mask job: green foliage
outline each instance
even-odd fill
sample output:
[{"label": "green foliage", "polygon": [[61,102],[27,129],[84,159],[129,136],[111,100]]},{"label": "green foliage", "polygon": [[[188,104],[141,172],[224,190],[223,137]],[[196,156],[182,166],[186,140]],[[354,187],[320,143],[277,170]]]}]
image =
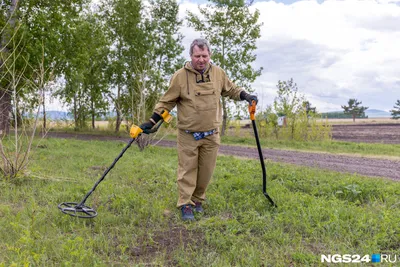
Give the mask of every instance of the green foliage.
[{"label": "green foliage", "polygon": [[305,100],[304,95],[298,92],[298,88],[296,82],[295,84],[292,77],[289,81],[278,81],[277,88],[277,96],[274,100],[274,108],[278,116],[295,117],[303,108],[302,104]]},{"label": "green foliage", "polygon": [[119,142],[83,141],[60,139],[48,139],[40,141],[41,149],[35,154],[27,175],[11,182],[0,179],[0,266],[26,265],[45,266],[53,265],[102,266],[116,265],[127,266],[153,265],[158,266],[306,266],[319,266],[321,254],[370,254],[378,252],[398,253],[400,209],[398,197],[400,186],[397,182],[381,179],[267,162],[267,191],[278,205],[278,209],[272,208],[262,193],[261,167],[258,160],[244,160],[222,156],[218,158],[217,166],[212,182],[209,186],[204,216],[196,214],[196,221],[189,224],[181,221],[179,211],[174,208],[177,199],[176,180],[177,155],[175,149],[151,147],[141,152],[135,147],[131,147],[86,202],[100,213],[95,219],[85,220],[62,214],[57,208],[57,204],[66,201],[80,201],[106,168],[126,145]]},{"label": "green foliage", "polygon": [[[348,118],[353,118],[352,114],[346,114],[343,112],[325,112],[320,114],[324,118],[328,119],[335,118],[339,119]],[[360,118],[369,118],[364,114],[366,113],[364,113],[357,116],[355,117]]]},{"label": "green foliage", "polygon": [[175,0],[162,1],[158,0],[151,1],[148,6],[137,0],[120,0],[116,1],[104,0],[102,4],[103,19],[108,27],[107,35],[112,44],[108,70],[109,84],[114,88],[109,95],[113,100],[117,113],[116,131],[118,130],[123,116],[128,124],[137,123],[147,119],[160,95],[167,89],[170,76],[182,62],[180,55],[183,50],[181,43],[183,37],[179,32],[182,21],[178,19],[179,6]]},{"label": "green foliage", "polygon": [[348,102],[348,106],[343,105],[341,106],[344,110],[344,113],[347,114],[351,114],[353,118],[353,123],[355,120],[356,116],[359,116],[364,114],[365,110],[369,109],[367,108],[369,107],[359,106],[363,103],[362,102],[357,100],[358,99],[349,99]]},{"label": "green foliage", "polygon": [[393,108],[394,109],[390,110],[392,118],[393,119],[400,119],[400,100],[397,100],[397,101],[393,107]]},{"label": "green foliage", "polygon": [[[62,73],[66,63],[65,61],[66,49],[65,42],[74,27],[74,21],[79,15],[86,0],[75,0],[67,1],[59,0],[51,1],[46,0],[42,1],[2,1],[2,6],[0,19],[2,28],[1,27],[0,37],[2,44],[7,46],[1,52],[0,66],[3,68],[3,64],[8,57],[10,52],[17,54],[19,56],[13,59],[8,59],[13,67],[13,73],[20,75],[21,78],[18,86],[18,102],[7,104],[14,106],[19,105],[28,110],[34,109],[42,103],[44,93],[39,93],[49,90],[48,82],[54,81],[55,78]],[[1,82],[3,88],[9,88],[12,80],[6,76],[2,76]],[[4,116],[0,118],[8,121],[8,111],[6,111]],[[15,9],[14,14],[11,9]],[[3,106],[0,110],[4,111]],[[16,4],[15,6],[10,3]]]},{"label": "green foliage", "polygon": [[[249,6],[243,1],[225,1],[215,0],[210,2],[205,8],[199,7],[200,16],[188,11],[188,24],[203,35],[210,43],[212,47],[212,61],[226,71],[227,74],[234,83],[250,92],[254,91],[251,87],[251,83],[253,83],[257,77],[261,75],[262,68],[258,69],[253,69],[252,64],[256,59],[254,52],[256,48],[256,42],[260,36],[260,29],[262,24],[258,23],[259,15],[259,11],[251,12]],[[223,120],[222,132],[223,134],[227,124],[227,115],[230,114],[232,108],[230,103],[223,98],[222,100],[224,117]],[[237,109],[240,110],[239,103],[237,103]]]},{"label": "green foliage", "polygon": [[[278,81],[277,88],[277,96],[274,100],[273,106],[268,106],[266,110],[261,113],[258,117],[259,120],[265,120],[265,126],[260,125],[262,136],[268,138],[287,140],[305,141],[328,140],[331,138],[331,128],[328,123],[319,123],[320,116],[310,102],[305,100],[304,94],[299,93],[296,83],[294,83],[293,79],[286,81]],[[284,117],[282,125],[278,124],[278,117]]]},{"label": "green foliage", "polygon": [[109,108],[109,104],[107,100],[108,85],[105,75],[105,67],[107,63],[107,57],[109,50],[109,44],[104,33],[104,28],[101,24],[97,15],[89,13],[82,17],[76,21],[75,30],[71,35],[66,45],[68,52],[66,59],[68,66],[65,70],[65,86],[60,88],[56,93],[66,104],[70,106],[74,119],[76,129],[88,127],[88,119],[92,120],[92,128],[95,128],[94,122],[96,117],[106,112]]}]

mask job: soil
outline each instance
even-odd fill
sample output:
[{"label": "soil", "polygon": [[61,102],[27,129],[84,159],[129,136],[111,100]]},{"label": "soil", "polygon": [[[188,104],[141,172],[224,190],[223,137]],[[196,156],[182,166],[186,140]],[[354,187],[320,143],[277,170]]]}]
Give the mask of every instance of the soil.
[{"label": "soil", "polygon": [[[379,159],[369,157],[349,156],[337,155],[326,153],[303,152],[272,149],[262,149],[263,153],[264,159],[279,162],[331,170],[341,172],[351,173],[368,176],[387,178],[395,180],[400,180],[400,160]],[[400,124],[376,124],[370,125],[365,124],[361,125],[333,125],[332,136],[334,140],[357,142],[400,144]],[[219,152],[221,154],[258,159],[259,155],[256,147],[233,146],[221,145]],[[49,132],[48,137],[69,138],[74,138],[84,140],[116,140],[128,142],[129,138],[123,137],[101,136],[95,135],[53,132]],[[157,146],[172,147],[176,147],[176,141],[162,140],[157,142]]]},{"label": "soil", "polygon": [[183,226],[173,225],[171,222],[167,231],[159,231],[152,233],[152,237],[146,235],[139,238],[138,242],[139,246],[132,247],[129,249],[130,255],[134,262],[151,262],[156,255],[164,252],[167,256],[167,261],[163,263],[163,266],[177,266],[180,264],[170,257],[173,251],[182,247],[189,250],[194,250],[198,249],[204,245],[204,234],[198,231],[193,230],[189,230]]},{"label": "soil", "polygon": [[340,141],[356,142],[373,143],[398,144],[400,144],[400,123],[392,124],[361,124],[339,125],[333,125],[332,130],[332,139]]}]

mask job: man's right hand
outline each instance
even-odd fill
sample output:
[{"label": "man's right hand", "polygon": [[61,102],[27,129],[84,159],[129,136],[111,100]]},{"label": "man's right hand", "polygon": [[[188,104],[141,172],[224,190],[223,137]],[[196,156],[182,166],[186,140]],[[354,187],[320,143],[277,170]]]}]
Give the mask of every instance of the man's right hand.
[{"label": "man's right hand", "polygon": [[149,121],[146,122],[140,125],[140,128],[145,131],[145,130],[149,130],[152,129],[155,124],[153,122]]}]

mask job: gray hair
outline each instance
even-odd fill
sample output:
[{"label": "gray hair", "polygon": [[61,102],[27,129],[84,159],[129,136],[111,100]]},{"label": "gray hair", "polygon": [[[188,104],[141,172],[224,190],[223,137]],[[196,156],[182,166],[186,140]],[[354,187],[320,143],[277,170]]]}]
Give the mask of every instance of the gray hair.
[{"label": "gray hair", "polygon": [[203,50],[206,47],[209,52],[210,55],[211,53],[210,45],[209,43],[206,39],[198,38],[191,43],[190,48],[190,56],[194,55],[193,54],[193,50],[194,46],[198,46],[199,48]]}]

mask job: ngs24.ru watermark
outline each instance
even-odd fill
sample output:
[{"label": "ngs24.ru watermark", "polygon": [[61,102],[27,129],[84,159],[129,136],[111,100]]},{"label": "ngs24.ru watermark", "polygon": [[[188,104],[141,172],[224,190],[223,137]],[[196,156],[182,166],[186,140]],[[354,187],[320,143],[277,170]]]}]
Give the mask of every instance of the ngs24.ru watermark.
[{"label": "ngs24.ru watermark", "polygon": [[368,262],[375,263],[393,263],[400,262],[400,255],[386,254],[376,254],[368,255],[370,254],[365,255],[351,254],[328,254],[326,255],[322,254],[321,257],[321,263],[370,263]]}]

